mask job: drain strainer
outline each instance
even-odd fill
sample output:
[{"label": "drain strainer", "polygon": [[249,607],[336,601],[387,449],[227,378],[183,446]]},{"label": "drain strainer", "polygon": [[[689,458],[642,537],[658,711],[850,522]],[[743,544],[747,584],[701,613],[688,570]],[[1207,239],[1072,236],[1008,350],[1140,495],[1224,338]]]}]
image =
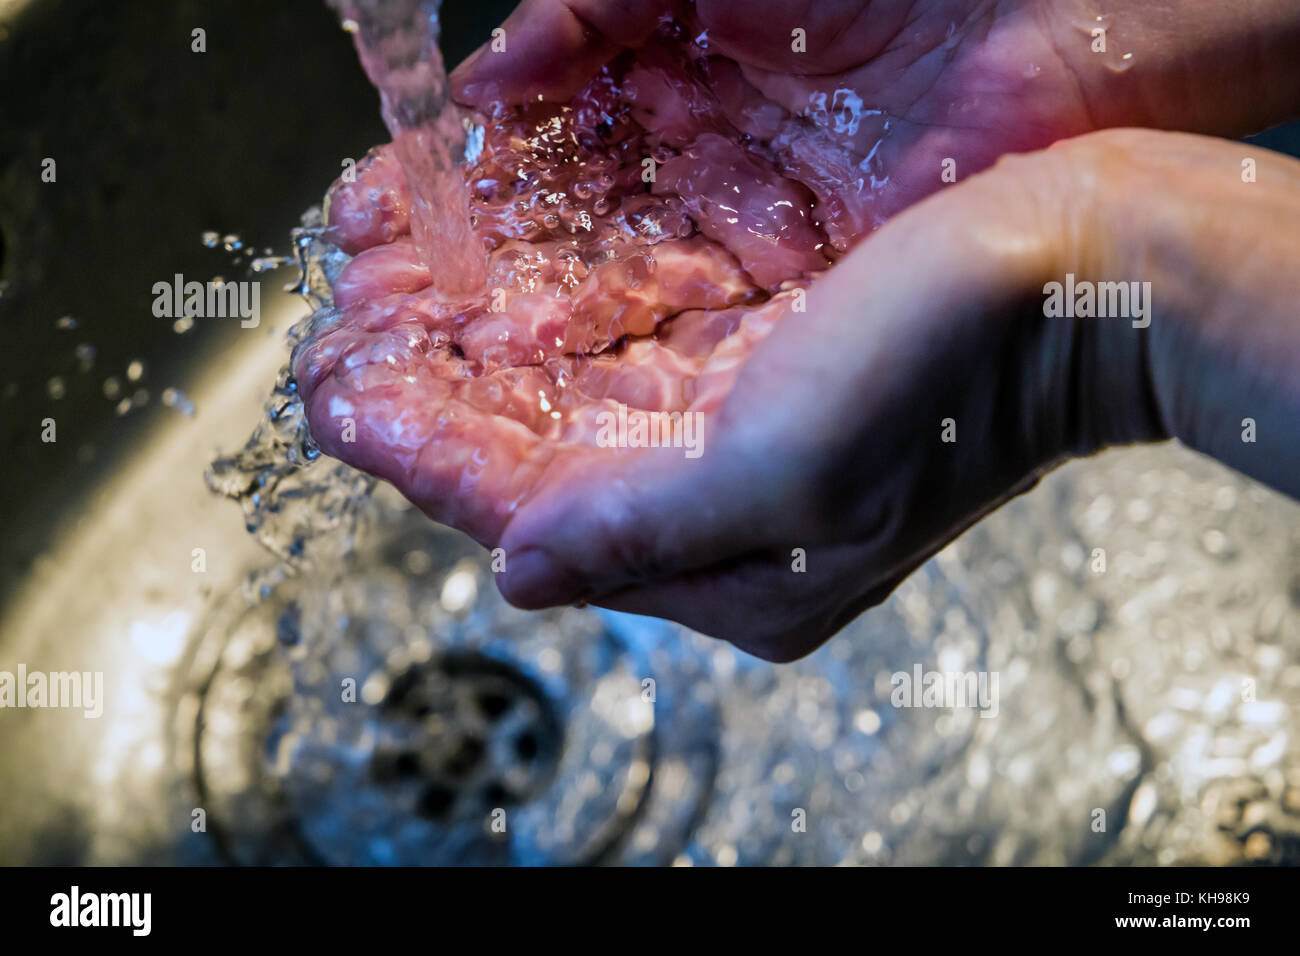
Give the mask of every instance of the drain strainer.
[{"label": "drain strainer", "polygon": [[214,621],[194,660],[195,682],[181,720],[210,834],[225,857],[238,863],[421,864],[572,864],[676,852],[710,789],[717,758],[711,709],[685,708],[660,720],[700,719],[687,749],[669,754],[676,800],[674,812],[646,812],[657,759],[663,752],[650,664],[643,650],[610,633],[599,614],[586,608],[524,613],[507,605],[495,591],[487,561],[471,544],[416,519],[401,523],[341,573],[291,582],[254,608],[232,605]]},{"label": "drain strainer", "polygon": [[474,823],[488,818],[496,808],[526,803],[541,793],[554,775],[562,750],[562,725],[540,686],[513,668],[476,654],[448,655],[433,664],[410,666],[396,678],[381,704],[383,736],[375,742],[368,775],[373,784],[406,790],[403,801],[415,815],[434,820]]}]

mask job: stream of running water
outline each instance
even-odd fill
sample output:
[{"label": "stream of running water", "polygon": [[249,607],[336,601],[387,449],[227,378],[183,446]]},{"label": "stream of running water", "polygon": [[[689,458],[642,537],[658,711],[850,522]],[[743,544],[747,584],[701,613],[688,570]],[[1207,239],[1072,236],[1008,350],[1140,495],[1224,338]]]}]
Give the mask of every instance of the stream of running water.
[{"label": "stream of running water", "polygon": [[459,165],[465,146],[465,130],[460,112],[450,98],[447,74],[438,45],[440,0],[336,0],[344,28],[353,34],[362,67],[380,94],[383,118],[393,138],[413,201],[412,237],[434,277],[435,288],[447,295],[480,293],[486,283],[486,257],[480,240],[472,233],[467,190]]}]

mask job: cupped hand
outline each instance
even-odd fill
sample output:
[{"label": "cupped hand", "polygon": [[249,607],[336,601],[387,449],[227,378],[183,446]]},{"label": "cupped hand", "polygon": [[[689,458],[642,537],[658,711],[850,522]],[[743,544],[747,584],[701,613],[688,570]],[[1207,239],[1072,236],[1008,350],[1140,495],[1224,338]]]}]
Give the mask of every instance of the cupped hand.
[{"label": "cupped hand", "polygon": [[[708,451],[695,463],[654,448],[607,463],[583,481],[549,483],[513,518],[501,543],[516,560],[501,583],[508,598],[527,607],[583,599],[619,610],[672,618],[771,661],[802,657],[897,586],[918,564],[1059,462],[1112,445],[1175,437],[1293,495],[1300,492],[1300,327],[1291,304],[1300,289],[1293,267],[1300,258],[1300,162],[1251,149],[1259,179],[1242,181],[1242,145],[1181,134],[1121,130],[1091,134],[1038,153],[1002,160],[990,171],[916,205],[866,240],[809,293],[808,315],[784,318],[750,356],[716,420]],[[1093,318],[1048,317],[1048,291],[1069,276],[1077,283],[1150,282],[1148,304],[1126,316]]]},{"label": "cupped hand", "polygon": [[[764,18],[737,17],[719,3],[690,7],[659,2],[562,4],[550,0],[523,4],[505,25],[505,52],[483,51],[454,74],[459,98],[479,108],[486,135],[483,152],[466,170],[476,227],[489,260],[488,288],[479,296],[447,296],[438,280],[445,263],[424,263],[411,239],[411,197],[393,147],[382,147],[330,191],[330,236],[354,258],[334,284],[336,312],[321,316],[294,361],[314,433],[325,451],[395,483],[434,517],[494,545],[514,510],[552,470],[585,472],[601,416],[624,406],[642,411],[709,413],[717,407],[746,356],[803,289],[891,212],[943,183],[943,157],[959,139],[971,149],[951,161],[973,170],[1000,151],[1026,142],[1006,116],[1014,104],[991,92],[992,74],[979,68],[988,13],[975,3],[955,22],[943,3],[916,24],[903,4],[767,5]],[[923,50],[936,49],[948,84],[957,61],[981,74],[979,101],[951,105],[959,125],[904,120],[902,103],[925,94],[942,103]],[[1047,138],[1080,124],[1077,96],[1065,97]],[[1029,57],[1044,45],[1022,17],[1013,30]],[[1048,87],[1002,63],[1014,90]],[[783,38],[802,30],[798,53]],[[660,22],[673,9],[683,21]]]},{"label": "cupped hand", "polygon": [[[933,4],[917,19],[908,4],[816,4],[774,3],[764,18],[732,16],[723,4],[699,3],[700,35],[659,24],[665,3],[594,4],[529,2],[506,25],[507,55],[483,52],[454,76],[461,97],[482,109],[489,141],[469,176],[476,226],[490,263],[486,296],[459,300],[438,292],[437,265],[422,262],[409,241],[409,195],[391,154],[381,149],[331,195],[331,236],[355,257],[335,284],[336,302],[294,357],[313,432],[325,451],[392,482],[426,513],[504,551],[503,593],[525,607],[580,600],[676,619],[775,661],[801,656],[886,593],[928,555],[1062,457],[1171,431],[1148,375],[1149,342],[1073,324],[1041,322],[1044,278],[1130,265],[1098,222],[1100,168],[1119,181],[1132,149],[1099,139],[1012,161],[929,200],[862,241],[890,215],[945,184],[946,159],[962,179],[1007,149],[1028,148],[1101,123],[1072,62],[1027,5]],[[701,415],[696,448],[605,448],[600,427],[620,410]],[[792,12],[806,14],[816,57],[802,60],[784,39]]]}]

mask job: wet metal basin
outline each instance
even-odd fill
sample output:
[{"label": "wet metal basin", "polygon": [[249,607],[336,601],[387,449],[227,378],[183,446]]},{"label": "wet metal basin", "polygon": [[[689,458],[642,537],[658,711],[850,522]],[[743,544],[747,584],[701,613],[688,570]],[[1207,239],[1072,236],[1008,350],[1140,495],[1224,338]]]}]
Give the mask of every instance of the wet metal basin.
[{"label": "wet metal basin", "polygon": [[[666,624],[576,609],[526,615],[499,602],[477,549],[391,503],[355,558],[250,606],[243,583],[270,558],[244,531],[237,507],[208,493],[202,473],[216,446],[231,450],[246,438],[286,352],[281,336],[306,308],[266,278],[258,329],[216,322],[179,335],[149,311],[154,282],[231,270],[230,257],[198,243],[205,228],[283,249],[288,230],[348,158],[384,138],[373,99],[344,37],[317,2],[0,2],[0,73],[6,92],[0,155],[0,323],[7,336],[0,375],[1,501],[7,533],[0,571],[0,670],[103,672],[103,716],[66,709],[0,709],[0,863],[1228,863],[1300,860],[1300,507],[1177,447],[1135,449],[1070,466],[986,521],[918,572],[892,599],[807,660],[777,668]],[[997,698],[987,708],[912,708],[897,679],[920,671],[996,676]],[[502,15],[488,3],[461,21],[447,11],[449,60],[472,48]],[[192,418],[158,400],[171,386],[195,403]],[[191,29],[207,29],[206,60],[190,51]],[[58,181],[40,183],[41,159],[58,158]],[[93,367],[83,371],[77,345],[94,344]],[[39,441],[45,418],[57,421],[57,442]],[[149,401],[117,414],[139,388]],[[127,392],[104,397],[110,376]]]}]

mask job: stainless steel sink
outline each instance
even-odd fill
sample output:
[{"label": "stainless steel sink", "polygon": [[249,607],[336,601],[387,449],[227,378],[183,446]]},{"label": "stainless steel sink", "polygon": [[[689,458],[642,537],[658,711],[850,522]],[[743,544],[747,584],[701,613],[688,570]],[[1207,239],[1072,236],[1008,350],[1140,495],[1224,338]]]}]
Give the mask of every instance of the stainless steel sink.
[{"label": "stainless steel sink", "polygon": [[[282,334],[306,310],[277,276],[265,280],[261,327],[218,321],[179,335],[149,311],[154,281],[242,274],[227,252],[202,248],[200,232],[238,233],[248,246],[285,248],[288,231],[348,158],[383,138],[374,101],[344,37],[318,2],[119,4],[56,1],[0,4],[0,72],[7,94],[0,158],[1,325],[8,335],[0,393],[6,463],[0,474],[6,533],[0,589],[0,670],[103,671],[104,716],[54,709],[0,709],[0,863],[1177,863],[1300,862],[1300,507],[1177,447],[1135,449],[1070,466],[972,531],[811,659],[775,668],[667,624],[573,608],[531,615],[503,605],[477,548],[377,491],[374,520],[353,556],[249,599],[249,574],[274,560],[245,531],[238,508],[208,491],[202,475],[216,447],[234,449],[247,437],[286,353]],[[893,706],[893,675],[915,669],[998,674],[998,715]],[[503,12],[488,3],[470,23],[446,17],[451,60],[483,38]],[[195,406],[192,418],[160,401],[163,388],[179,388]],[[208,53],[190,53],[191,29],[206,28]],[[43,157],[58,159],[57,182],[39,181]],[[46,417],[57,420],[57,443],[39,441]]]}]

